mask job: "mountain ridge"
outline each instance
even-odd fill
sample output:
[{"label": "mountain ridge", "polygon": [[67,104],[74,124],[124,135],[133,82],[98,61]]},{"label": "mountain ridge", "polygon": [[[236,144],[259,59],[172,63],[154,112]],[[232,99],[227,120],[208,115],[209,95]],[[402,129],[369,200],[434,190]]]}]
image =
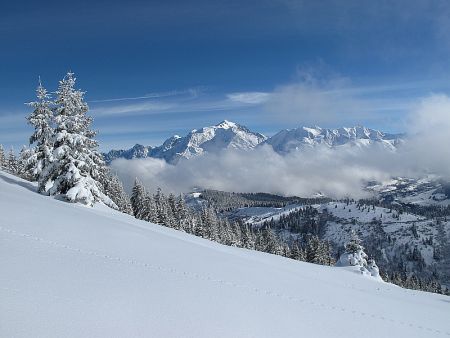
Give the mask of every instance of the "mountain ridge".
[{"label": "mountain ridge", "polygon": [[259,146],[268,145],[272,147],[274,151],[282,155],[307,148],[322,145],[332,148],[342,146],[366,147],[376,144],[390,150],[395,150],[403,141],[404,134],[385,133],[381,131],[362,126],[346,127],[335,129],[317,127],[301,127],[290,129],[283,129],[271,137],[267,137],[260,133],[252,131],[247,127],[225,120],[216,125],[194,129],[185,136],[175,135],[164,141],[162,145],[154,147],[137,144],[130,149],[122,150],[111,150],[104,155],[107,164],[118,158],[132,159],[149,157],[163,159],[168,163],[175,164],[182,159],[188,159],[208,153],[216,153],[226,149],[252,150]]}]

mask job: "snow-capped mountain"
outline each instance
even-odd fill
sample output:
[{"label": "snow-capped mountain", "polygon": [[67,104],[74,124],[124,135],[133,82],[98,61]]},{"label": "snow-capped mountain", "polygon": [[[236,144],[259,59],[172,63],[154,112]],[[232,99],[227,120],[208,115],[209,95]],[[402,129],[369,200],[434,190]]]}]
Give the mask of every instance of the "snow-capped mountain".
[{"label": "snow-capped mountain", "polygon": [[134,158],[151,157],[163,159],[170,163],[175,164],[181,159],[189,159],[207,153],[216,153],[224,149],[230,149],[251,150],[259,144],[267,139],[264,135],[250,131],[249,129],[236,123],[225,120],[217,125],[193,130],[187,135],[183,137],[176,135],[168,139],[160,146],[154,148],[137,145],[128,150],[113,150],[105,155],[106,161],[109,162],[116,158],[125,158],[129,159]]},{"label": "snow-capped mountain", "polygon": [[130,159],[139,158],[143,158],[148,157],[149,153],[151,152],[152,148],[151,146],[145,146],[138,144],[127,150],[112,150],[105,154],[103,154],[106,162],[109,163],[113,160],[119,158]]},{"label": "snow-capped mountain", "polygon": [[259,133],[251,131],[246,127],[226,120],[216,125],[193,130],[183,137],[176,135],[168,139],[160,146],[154,148],[137,144],[132,148],[127,150],[112,150],[104,155],[107,163],[117,158],[129,159],[150,157],[163,159],[170,163],[175,164],[181,159],[189,159],[207,153],[216,153],[225,149],[251,150],[260,145],[270,145],[278,154],[286,154],[290,152],[320,145],[324,145],[330,147],[347,146],[366,147],[372,145],[378,145],[393,151],[403,140],[403,134],[390,134],[360,126],[348,128],[330,129],[301,127],[301,128],[283,130],[269,138]]},{"label": "snow-capped mountain", "polygon": [[268,144],[272,146],[275,151],[281,154],[285,154],[292,151],[304,149],[306,147],[312,147],[320,145],[324,145],[329,147],[344,146],[352,146],[363,147],[375,144],[380,145],[388,149],[395,149],[402,140],[402,134],[389,134],[376,130],[371,129],[361,126],[357,126],[349,128],[327,129],[318,127],[312,128],[304,127],[292,129],[287,129],[283,130],[266,140],[263,144]]},{"label": "snow-capped mountain", "polygon": [[174,136],[165,141],[163,145],[154,149],[151,153],[152,157],[165,159],[168,163],[177,163],[181,158],[188,159],[202,154],[206,152],[212,153],[216,153],[224,149],[230,149],[250,150],[267,139],[264,135],[252,132],[247,128],[238,124],[226,120],[216,125],[193,130],[185,137]]}]

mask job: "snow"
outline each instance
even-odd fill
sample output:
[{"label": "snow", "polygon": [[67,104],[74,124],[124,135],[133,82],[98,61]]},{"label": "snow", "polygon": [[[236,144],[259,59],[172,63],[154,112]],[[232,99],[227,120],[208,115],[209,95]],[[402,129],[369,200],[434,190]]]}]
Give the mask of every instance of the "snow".
[{"label": "snow", "polygon": [[397,145],[402,142],[403,135],[399,134],[386,134],[379,131],[359,126],[350,128],[330,129],[326,129],[318,127],[312,128],[305,127],[292,129],[286,129],[281,131],[265,141],[264,144],[268,144],[272,146],[275,151],[281,154],[286,154],[292,151],[302,150],[302,149],[324,145],[331,148],[344,146],[349,147],[354,147],[365,148],[374,145],[379,145],[384,149],[395,150]]},{"label": "snow", "polygon": [[272,255],[223,246],[170,229],[137,220],[101,205],[91,208],[58,200],[35,193],[35,185],[0,172],[0,317],[0,337],[280,337],[444,337],[450,335],[448,316],[450,309],[450,297],[403,289],[362,276],[351,267],[326,267],[295,261]]},{"label": "snow", "polygon": [[235,217],[239,218],[244,219],[246,223],[254,225],[258,225],[264,223],[265,221],[269,221],[273,219],[275,221],[279,220],[281,216],[290,214],[292,212],[296,211],[302,207],[296,204],[292,204],[285,207],[245,207],[237,209],[230,214],[231,217]]}]

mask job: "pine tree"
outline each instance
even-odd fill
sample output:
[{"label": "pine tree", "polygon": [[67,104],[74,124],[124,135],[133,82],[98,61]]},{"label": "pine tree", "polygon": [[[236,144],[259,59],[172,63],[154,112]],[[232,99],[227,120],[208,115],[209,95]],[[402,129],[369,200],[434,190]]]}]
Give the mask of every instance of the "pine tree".
[{"label": "pine tree", "polygon": [[6,166],[6,159],[4,150],[3,145],[0,144],[0,169],[5,168]]},{"label": "pine tree", "polygon": [[36,178],[34,169],[35,165],[35,156],[34,149],[23,146],[23,148],[21,149],[18,161],[18,175],[23,178],[27,180],[33,181]]},{"label": "pine tree", "polygon": [[106,179],[102,182],[103,188],[104,193],[117,205],[119,211],[132,215],[133,213],[130,198],[124,189],[122,183],[116,174],[113,174],[109,169],[105,174]]},{"label": "pine tree", "polygon": [[176,212],[175,214],[178,224],[177,228],[181,230],[185,230],[187,220],[188,216],[188,212],[184,199],[182,195],[180,195],[177,200],[176,205]]},{"label": "pine tree", "polygon": [[144,219],[148,221],[153,223],[157,223],[158,221],[158,216],[154,199],[152,195],[148,193],[146,193],[144,199],[143,203],[144,203],[143,211],[144,215],[143,214]]},{"label": "pine tree", "polygon": [[357,234],[354,230],[352,230],[351,235],[350,241],[345,245],[346,252],[350,254],[356,253],[360,250],[362,249],[361,242]]},{"label": "pine tree", "polygon": [[248,225],[246,224],[242,225],[241,224],[242,240],[242,246],[245,248],[249,249],[253,249],[255,248],[255,244],[254,239]]},{"label": "pine tree", "polygon": [[269,226],[263,229],[263,233],[264,247],[263,251],[274,254],[279,255],[283,254],[283,249],[279,242],[278,238],[272,229]]},{"label": "pine tree", "polygon": [[308,237],[306,247],[306,261],[312,263],[318,264],[322,264],[323,260],[323,252],[322,252],[319,238],[315,235],[312,235]]},{"label": "pine tree", "polygon": [[75,89],[75,81],[74,74],[69,72],[59,84],[58,90],[56,91],[57,97],[55,101],[56,107],[54,115],[56,128],[52,142],[54,146],[53,156],[54,160],[44,170],[41,189],[52,195],[61,194],[68,200],[72,202],[81,202],[88,205],[92,205],[96,202],[102,202],[116,209],[115,203],[102,192],[101,176],[104,171],[104,165],[102,157],[97,150],[98,145],[94,138],[96,133],[90,129],[92,118],[87,115],[88,107],[84,100],[84,92]]},{"label": "pine tree", "polygon": [[44,169],[48,170],[53,160],[53,141],[54,131],[52,126],[53,124],[53,113],[52,109],[53,103],[50,96],[39,80],[39,84],[36,90],[37,101],[32,102],[28,104],[35,109],[27,118],[29,124],[35,129],[29,140],[30,145],[35,144],[33,151],[33,155],[26,164],[26,169],[34,178],[38,180],[38,191],[43,192],[47,191],[49,187],[48,183],[45,179],[46,175],[43,173]]},{"label": "pine tree", "polygon": [[305,261],[306,260],[306,256],[304,250],[299,246],[298,242],[294,242],[291,249],[290,254],[290,258],[301,261]]},{"label": "pine tree", "polygon": [[144,219],[144,206],[146,194],[145,190],[143,186],[136,177],[132,191],[131,200],[131,204],[134,216],[138,219]]},{"label": "pine tree", "polygon": [[352,231],[350,241],[345,244],[345,252],[340,256],[339,260],[336,265],[339,266],[354,266],[359,267],[360,271],[362,274],[371,276],[377,279],[381,280],[378,267],[376,264],[374,259],[369,259],[367,254],[364,252],[364,248],[361,244],[361,241],[357,235],[355,231]]},{"label": "pine tree", "polygon": [[9,173],[16,175],[18,172],[18,162],[13,148],[11,146],[6,162],[6,168]]}]

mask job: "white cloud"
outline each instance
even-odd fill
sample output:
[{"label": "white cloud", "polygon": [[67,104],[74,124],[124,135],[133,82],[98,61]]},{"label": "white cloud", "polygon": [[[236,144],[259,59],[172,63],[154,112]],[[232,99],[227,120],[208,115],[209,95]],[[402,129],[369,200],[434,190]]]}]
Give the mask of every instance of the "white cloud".
[{"label": "white cloud", "polygon": [[[413,99],[393,96],[391,92],[399,92],[404,89],[401,85],[394,89],[390,88],[355,86],[346,78],[335,76],[324,78],[314,78],[315,74],[305,74],[299,81],[289,84],[276,87],[274,91],[262,105],[263,113],[265,119],[297,125],[325,125],[329,126],[351,124],[365,124],[370,121],[387,122],[390,118],[391,113],[400,114],[405,113],[412,105]],[[382,91],[388,92],[392,95],[384,96]]]},{"label": "white cloud", "polygon": [[434,95],[423,100],[411,114],[410,139],[394,153],[378,147],[366,148],[350,148],[342,147],[332,150],[325,147],[291,153],[283,157],[276,153],[268,146],[261,147],[251,152],[225,151],[219,154],[209,154],[186,161],[181,161],[177,166],[170,165],[159,159],[117,160],[111,163],[129,188],[136,177],[140,177],[149,188],[154,189],[158,186],[167,191],[177,192],[186,192],[196,188],[205,188],[239,192],[266,192],[287,195],[310,196],[320,191],[331,197],[340,197],[349,196],[360,197],[366,194],[363,188],[365,182],[373,180],[384,181],[393,176],[418,177],[426,173],[434,173],[450,180],[450,132],[450,98],[444,95]]},{"label": "white cloud", "polygon": [[107,102],[130,101],[137,100],[152,99],[156,99],[172,97],[187,95],[191,97],[197,97],[205,91],[205,87],[192,87],[187,89],[179,90],[174,90],[163,92],[154,92],[150,93],[140,96],[130,97],[114,98],[94,100],[89,100],[90,103],[103,103]]},{"label": "white cloud", "polygon": [[158,102],[147,101],[142,103],[132,104],[126,104],[98,107],[91,109],[91,113],[95,116],[118,115],[136,115],[144,113],[147,114],[164,112],[174,107],[174,104]]},{"label": "white cloud", "polygon": [[234,102],[236,102],[248,104],[260,104],[266,102],[268,99],[269,101],[270,93],[260,92],[239,92],[237,93],[233,93],[227,94],[228,99]]},{"label": "white cloud", "polygon": [[220,154],[211,154],[181,162],[177,166],[170,165],[159,159],[116,160],[111,164],[128,187],[132,186],[135,177],[139,177],[147,187],[154,190],[159,186],[164,190],[177,193],[191,191],[195,188],[205,188],[238,192],[266,192],[285,195],[310,196],[316,193],[321,192],[333,197],[356,196],[364,196],[361,182],[369,180],[388,180],[389,174],[377,166],[371,159],[379,156],[378,150],[373,149],[370,156],[357,149],[344,149],[333,151],[326,148],[319,150],[294,153],[283,157],[273,151],[269,146],[265,146],[251,152],[227,151]]}]

